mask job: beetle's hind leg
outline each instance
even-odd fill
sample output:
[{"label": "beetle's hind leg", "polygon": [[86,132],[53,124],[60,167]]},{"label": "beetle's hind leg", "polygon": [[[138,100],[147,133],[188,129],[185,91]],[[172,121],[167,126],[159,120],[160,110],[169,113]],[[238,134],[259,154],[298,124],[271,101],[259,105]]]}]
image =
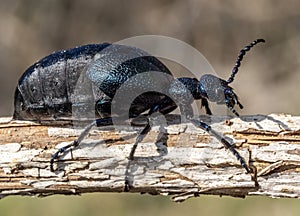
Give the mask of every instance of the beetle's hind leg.
[{"label": "beetle's hind leg", "polygon": [[83,131],[76,140],[75,140],[70,144],[59,149],[53,154],[51,159],[50,162],[50,169],[53,173],[54,171],[54,170],[53,166],[54,162],[59,156],[60,155],[72,147],[77,147],[88,134],[91,129],[95,126],[100,127],[106,126],[113,125],[113,122],[111,117],[109,117],[105,118],[97,119],[91,123],[87,126],[85,128]]}]

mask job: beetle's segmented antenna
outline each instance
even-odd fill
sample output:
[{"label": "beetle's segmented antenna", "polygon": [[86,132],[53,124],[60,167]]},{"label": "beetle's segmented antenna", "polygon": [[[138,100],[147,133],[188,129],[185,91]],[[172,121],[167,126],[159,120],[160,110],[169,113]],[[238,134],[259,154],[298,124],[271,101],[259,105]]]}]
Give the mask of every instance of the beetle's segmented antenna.
[{"label": "beetle's segmented antenna", "polygon": [[240,52],[237,58],[234,68],[233,67],[231,75],[227,81],[228,84],[232,82],[233,82],[235,75],[236,75],[241,64],[241,62],[243,58],[247,51],[248,51],[254,46],[259,43],[263,43],[266,41],[263,39],[257,39],[255,40],[248,45],[243,48]]}]

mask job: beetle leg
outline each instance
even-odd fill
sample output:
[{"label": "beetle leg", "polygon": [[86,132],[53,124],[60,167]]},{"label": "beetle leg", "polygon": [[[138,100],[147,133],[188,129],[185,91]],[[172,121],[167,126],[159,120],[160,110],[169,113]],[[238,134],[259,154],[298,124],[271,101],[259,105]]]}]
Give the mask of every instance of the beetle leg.
[{"label": "beetle leg", "polygon": [[247,165],[247,164],[244,159],[237,151],[234,147],[234,145],[231,145],[225,138],[225,137],[220,134],[216,131],[211,128],[211,126],[200,120],[194,119],[193,117],[186,115],[193,112],[192,109],[193,108],[189,105],[186,105],[184,110],[182,106],[181,109],[181,111],[183,115],[185,115],[188,120],[192,122],[195,126],[200,128],[205,131],[209,134],[214,137],[222,143],[225,147],[225,148],[229,149],[241,164],[244,169],[245,167],[246,172],[248,173],[252,172],[251,171]]},{"label": "beetle leg", "polygon": [[219,133],[214,130],[207,124],[200,120],[192,119],[189,120],[196,126],[204,130],[209,134],[213,136],[219,140],[225,147],[225,148],[229,149],[241,164],[244,169],[245,167],[246,172],[248,173],[252,172],[251,171],[244,159],[238,152],[234,147],[234,145],[232,145],[226,140],[224,136],[220,135]]},{"label": "beetle leg", "polygon": [[[134,154],[138,145],[138,143],[140,143],[149,132],[151,129],[149,118],[147,117],[147,123],[146,125],[137,137],[135,142],[130,152],[128,159],[128,163],[126,168],[125,179],[125,186],[124,191],[127,192],[130,190],[132,181],[130,179],[129,171],[131,164],[131,163],[134,159]],[[155,106],[156,107],[151,108],[147,114],[147,116],[150,116],[152,114],[159,111],[159,105]]]},{"label": "beetle leg", "polygon": [[201,98],[201,107],[204,107],[207,115],[212,115],[212,113],[209,107],[208,100],[205,98]]},{"label": "beetle leg", "polygon": [[105,118],[97,119],[91,123],[87,126],[85,128],[83,131],[76,140],[75,140],[70,144],[59,149],[58,150],[57,152],[53,154],[51,159],[50,162],[50,169],[53,173],[54,171],[53,165],[55,160],[56,159],[60,156],[59,155],[63,153],[67,150],[72,147],[77,147],[88,134],[92,127],[96,126],[99,127],[113,125],[113,122],[111,117],[109,117]]}]

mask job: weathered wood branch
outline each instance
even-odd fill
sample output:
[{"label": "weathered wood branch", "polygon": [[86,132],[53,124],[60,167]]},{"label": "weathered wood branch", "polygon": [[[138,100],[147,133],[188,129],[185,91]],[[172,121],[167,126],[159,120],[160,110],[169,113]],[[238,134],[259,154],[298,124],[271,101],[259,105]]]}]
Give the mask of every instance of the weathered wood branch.
[{"label": "weathered wood branch", "polygon": [[[232,118],[218,116],[208,117],[201,117],[217,131],[223,134],[236,145],[238,151],[249,163],[252,168],[257,170],[257,174],[247,174],[233,155],[216,140],[203,131],[188,123],[178,124],[178,116],[168,116],[169,124],[162,133],[162,127],[154,126],[149,134],[137,149],[134,162],[130,166],[130,180],[132,184],[131,192],[137,192],[154,194],[173,195],[174,201],[182,201],[190,197],[202,194],[227,195],[231,196],[242,197],[249,195],[261,195],[273,197],[281,197],[300,198],[300,117],[273,114],[268,116],[261,115]],[[52,154],[56,152],[58,148],[70,144],[81,131],[70,126],[44,126],[30,122],[12,121],[8,118],[0,118],[0,198],[10,195],[33,195],[46,196],[54,194],[79,194],[89,192],[122,192],[124,188],[124,181],[129,152],[135,140],[136,134],[141,128],[132,128],[128,126],[120,127],[114,130],[95,128],[80,146],[60,156],[55,165],[56,172],[50,172],[49,163]],[[167,149],[163,143],[167,144]]]}]

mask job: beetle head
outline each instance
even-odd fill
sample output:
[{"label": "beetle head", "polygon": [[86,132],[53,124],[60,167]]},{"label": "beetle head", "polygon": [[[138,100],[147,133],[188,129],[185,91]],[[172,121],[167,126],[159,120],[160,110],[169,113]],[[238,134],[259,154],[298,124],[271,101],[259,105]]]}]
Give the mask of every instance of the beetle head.
[{"label": "beetle head", "polygon": [[228,82],[213,75],[209,74],[204,74],[200,79],[198,89],[202,97],[206,97],[209,101],[214,102],[218,104],[226,104],[230,111],[234,113],[237,117],[238,116],[240,115],[235,111],[234,107],[236,103],[242,110],[243,107],[241,103],[240,103],[236,94],[234,93],[233,88],[228,85]]}]

